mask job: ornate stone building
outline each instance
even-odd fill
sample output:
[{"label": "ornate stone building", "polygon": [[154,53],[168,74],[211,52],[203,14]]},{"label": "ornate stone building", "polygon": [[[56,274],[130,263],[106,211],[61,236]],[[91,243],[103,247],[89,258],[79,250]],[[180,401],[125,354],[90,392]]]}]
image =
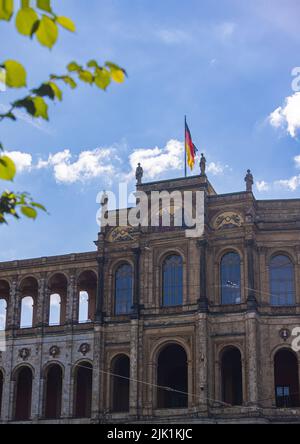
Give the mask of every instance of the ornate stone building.
[{"label": "ornate stone building", "polygon": [[246,178],[247,191],[218,196],[204,173],[194,177],[143,184],[141,169],[137,173],[138,189],[150,194],[154,190],[205,191],[205,232],[201,238],[186,238],[184,227],[169,227],[107,228],[102,230],[96,243],[97,252],[0,263],[0,308],[6,339],[6,350],[0,354],[0,415],[2,423],[23,421],[76,423],[135,422],[292,422],[300,420],[299,384],[299,354],[291,349],[293,329],[300,326],[300,199],[265,201],[256,200],[252,192],[253,177],[249,171]]}]

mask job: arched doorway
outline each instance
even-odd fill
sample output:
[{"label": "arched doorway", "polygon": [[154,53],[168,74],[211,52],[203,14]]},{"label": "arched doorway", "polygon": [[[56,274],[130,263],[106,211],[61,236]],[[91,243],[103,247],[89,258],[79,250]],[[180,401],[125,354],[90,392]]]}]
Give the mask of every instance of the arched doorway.
[{"label": "arched doorway", "polygon": [[33,377],[32,370],[26,366],[18,370],[16,380],[16,388],[15,409],[15,413],[14,417],[16,421],[25,421],[30,420],[31,416],[32,392],[32,383]]},{"label": "arched doorway", "polygon": [[4,379],[2,371],[0,369],[0,419],[2,416],[2,401],[3,389],[3,385]]},{"label": "arched doorway", "polygon": [[113,362],[112,369],[112,408],[113,412],[119,412],[117,413],[125,412],[129,412],[129,403],[130,385],[129,381],[130,375],[130,359],[125,355],[120,355],[115,358]]},{"label": "arched doorway", "polygon": [[158,386],[157,397],[157,407],[160,409],[167,409],[184,408],[188,407],[188,368],[187,355],[183,347],[175,344],[165,346],[159,355],[157,366],[157,382]]},{"label": "arched doorway", "polygon": [[62,368],[56,364],[49,367],[46,372],[45,391],[46,395],[45,400],[45,419],[59,419],[61,415],[62,388],[62,383],[63,377]]},{"label": "arched doorway", "polygon": [[82,362],[76,366],[75,373],[75,404],[74,413],[76,418],[90,418],[91,416],[92,387],[93,367],[89,362]]},{"label": "arched doorway", "polygon": [[221,374],[222,372],[222,398],[223,402],[233,406],[238,406],[243,404],[243,388],[242,367],[241,352],[236,348],[232,347],[224,351],[222,355]]},{"label": "arched doorway", "polygon": [[296,355],[291,351],[287,349],[282,349],[276,353],[274,360],[275,386],[276,406],[280,408],[300,407],[299,396],[299,380],[298,363]]}]

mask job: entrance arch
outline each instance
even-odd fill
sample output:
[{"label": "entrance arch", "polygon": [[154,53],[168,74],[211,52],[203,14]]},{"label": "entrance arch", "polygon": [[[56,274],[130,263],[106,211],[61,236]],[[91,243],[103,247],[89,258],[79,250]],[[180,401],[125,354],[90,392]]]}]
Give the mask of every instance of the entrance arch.
[{"label": "entrance arch", "polygon": [[130,384],[129,380],[130,376],[130,358],[126,355],[119,355],[114,358],[112,365],[112,409],[114,413],[128,412],[129,410]]},{"label": "entrance arch", "polygon": [[275,393],[276,399],[276,406],[280,408],[300,407],[299,384],[299,373],[297,357],[291,350],[285,349],[281,349],[276,354],[274,358]]},{"label": "entrance arch", "polygon": [[222,352],[222,358],[221,370],[222,376],[222,399],[224,403],[234,406],[238,406],[243,404],[243,386],[242,367],[242,363],[241,354],[238,348],[231,347]]},{"label": "entrance arch", "polygon": [[61,415],[62,389],[63,374],[61,366],[57,364],[53,364],[46,371],[46,376],[45,399],[45,419],[59,419]]},{"label": "entrance arch", "polygon": [[157,407],[161,409],[188,408],[188,361],[186,352],[182,346],[175,344],[171,344],[164,347],[159,354],[157,364],[157,385],[159,386],[157,390]]},{"label": "entrance arch", "polygon": [[17,373],[16,380],[15,410],[14,419],[17,421],[26,421],[30,420],[31,416],[32,394],[32,388],[33,374],[31,368],[26,366],[20,368]]},{"label": "entrance arch", "polygon": [[91,418],[92,387],[93,369],[92,363],[86,362],[80,362],[75,369],[74,381],[75,385],[75,399],[74,414],[76,418]]}]

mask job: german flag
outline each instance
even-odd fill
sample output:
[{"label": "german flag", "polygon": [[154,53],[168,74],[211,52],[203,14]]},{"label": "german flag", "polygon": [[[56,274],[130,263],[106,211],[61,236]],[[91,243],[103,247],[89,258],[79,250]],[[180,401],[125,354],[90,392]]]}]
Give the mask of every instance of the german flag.
[{"label": "german flag", "polygon": [[198,151],[192,140],[191,133],[187,124],[186,119],[185,122],[185,146],[187,157],[187,163],[192,171],[195,165],[195,161],[196,155]]}]

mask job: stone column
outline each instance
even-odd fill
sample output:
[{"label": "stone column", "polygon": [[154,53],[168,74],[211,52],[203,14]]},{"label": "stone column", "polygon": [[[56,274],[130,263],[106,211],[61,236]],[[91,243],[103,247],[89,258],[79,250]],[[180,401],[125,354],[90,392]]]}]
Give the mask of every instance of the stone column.
[{"label": "stone column", "polygon": [[99,420],[100,416],[101,409],[100,400],[100,390],[101,384],[103,380],[103,376],[101,372],[101,362],[104,358],[102,351],[102,343],[103,329],[102,325],[96,325],[94,332],[94,345],[93,366],[93,370],[92,393],[92,420],[96,422]]},{"label": "stone column", "polygon": [[17,321],[18,315],[18,314],[19,292],[17,288],[17,279],[14,279],[10,287],[10,292],[8,304],[7,309],[7,320],[6,322],[7,326],[7,330],[13,330],[17,328],[18,326],[18,319]]},{"label": "stone column", "polygon": [[248,289],[247,292],[247,304],[249,309],[252,310],[256,310],[257,308],[257,302],[255,290],[255,286],[254,263],[254,249],[255,243],[253,239],[248,239],[250,240],[246,240],[247,258],[247,266],[248,274],[247,272],[248,281],[247,285],[246,285]]},{"label": "stone column", "polygon": [[66,312],[66,324],[68,325],[72,325],[73,323],[74,317],[74,305],[76,305],[78,301],[77,302],[76,285],[76,276],[75,271],[73,271],[70,276],[69,283],[67,291]]},{"label": "stone column", "polygon": [[72,360],[71,356],[72,352],[72,343],[70,340],[67,346],[68,357],[66,363],[62,391],[62,402],[61,415],[62,419],[67,419],[73,417],[73,401],[72,378],[72,366],[71,364]]},{"label": "stone column", "polygon": [[140,310],[140,265],[141,249],[139,248],[135,248],[133,249],[134,255],[134,282],[133,303],[133,317],[138,319],[139,318]]},{"label": "stone column", "polygon": [[198,360],[198,386],[196,387],[198,398],[198,404],[200,412],[206,412],[208,409],[208,399],[209,395],[208,378],[208,313],[199,313],[198,318],[198,337],[197,343],[198,349],[196,353]]},{"label": "stone column", "polygon": [[206,240],[201,240],[198,242],[198,246],[200,250],[200,288],[199,309],[200,313],[207,313],[208,311],[207,285],[207,277],[206,272],[207,274],[206,265],[206,258],[207,248],[208,244]]},{"label": "stone column", "polygon": [[247,345],[248,379],[248,400],[252,407],[256,407],[258,403],[258,360],[257,325],[257,316],[255,312],[251,312],[246,315],[246,331]]},{"label": "stone column", "polygon": [[35,326],[38,327],[42,327],[44,323],[44,306],[46,302],[45,299],[45,288],[46,282],[45,275],[38,280],[38,294],[36,303],[35,314]]},{"label": "stone column", "polygon": [[105,259],[103,256],[97,258],[98,266],[98,282],[97,293],[96,308],[95,321],[102,324],[103,322],[103,312],[104,290],[104,273]]},{"label": "stone column", "polygon": [[138,414],[138,382],[137,384],[138,376],[138,359],[139,337],[139,319],[131,319],[131,332],[130,345],[131,343],[130,352],[130,379],[131,377],[130,384],[130,416],[136,417]]},{"label": "stone column", "polygon": [[36,367],[35,365],[35,370],[34,377],[32,383],[32,397],[31,412],[32,420],[36,422],[39,418],[41,411],[40,401],[41,399],[40,395],[40,391],[43,387],[43,384],[41,384],[41,370],[39,365],[37,365]]}]

